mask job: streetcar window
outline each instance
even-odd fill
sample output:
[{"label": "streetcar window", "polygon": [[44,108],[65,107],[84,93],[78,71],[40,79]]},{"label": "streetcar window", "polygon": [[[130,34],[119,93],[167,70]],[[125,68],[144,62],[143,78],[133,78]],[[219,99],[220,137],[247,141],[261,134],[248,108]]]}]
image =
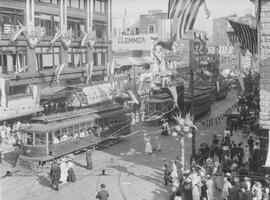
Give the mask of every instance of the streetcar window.
[{"label": "streetcar window", "polygon": [[161,111],[161,105],[162,104],[158,103],[156,105],[156,111]]},{"label": "streetcar window", "polygon": [[36,146],[41,145],[45,145],[46,143],[46,134],[42,133],[35,133],[35,145],[38,145]]},{"label": "streetcar window", "polygon": [[53,135],[51,131],[48,135],[49,143],[50,144],[54,143],[53,142]]},{"label": "streetcar window", "polygon": [[26,138],[26,144],[29,145],[33,145],[33,133],[27,133],[26,136],[27,140]]},{"label": "streetcar window", "polygon": [[60,141],[60,130],[56,130],[54,133],[53,143],[56,144],[58,144]]}]

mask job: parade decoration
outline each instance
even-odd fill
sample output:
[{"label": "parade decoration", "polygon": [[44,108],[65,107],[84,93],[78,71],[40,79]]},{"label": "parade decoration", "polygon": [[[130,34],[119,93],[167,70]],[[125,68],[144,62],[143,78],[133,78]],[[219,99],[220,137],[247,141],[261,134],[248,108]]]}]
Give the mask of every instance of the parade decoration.
[{"label": "parade decoration", "polygon": [[51,40],[50,44],[51,44],[49,49],[50,51],[53,47],[56,41],[59,39],[61,40],[61,42],[65,49],[68,49],[72,41],[72,29],[67,30],[67,27],[64,26],[62,29],[60,29],[56,26],[55,25],[56,33],[53,39]]},{"label": "parade decoration", "polygon": [[181,115],[181,112],[178,113],[180,114],[175,115],[174,118],[177,124],[176,128],[175,126],[175,131],[172,133],[174,134],[173,137],[176,133],[179,137],[180,136],[179,142],[180,144],[180,161],[182,166],[186,166],[184,164],[185,159],[184,146],[184,135],[190,135],[192,130],[190,129],[195,128],[197,131],[197,127],[194,125],[192,117],[191,118],[190,114],[186,114],[185,118],[184,119]]},{"label": "parade decoration", "polygon": [[189,0],[169,0],[168,11],[168,19],[172,19],[171,32],[171,36],[177,36],[177,39],[183,38],[188,31],[193,29],[194,24],[196,20],[200,8],[204,3],[204,10],[206,14],[207,18],[209,18],[210,14],[211,14],[209,10],[206,5],[205,0],[195,0],[197,1]]},{"label": "parade decoration", "polygon": [[84,29],[81,29],[83,36],[81,43],[81,47],[83,47],[87,45],[89,45],[87,46],[91,49],[95,47],[94,46],[96,42],[96,33],[95,29],[94,31],[85,32]]},{"label": "parade decoration", "polygon": [[62,63],[64,64],[59,65],[61,64],[58,65],[55,72],[56,78],[56,82],[60,83],[58,82],[60,82],[59,77],[60,79],[60,75],[62,71],[66,64],[67,63]]},{"label": "parade decoration", "polygon": [[41,39],[41,27],[29,26],[24,26],[19,22],[18,22],[20,29],[13,33],[13,34],[10,39],[11,42],[15,42],[18,38],[22,33],[25,38],[29,47],[29,48],[34,49],[37,45]]},{"label": "parade decoration", "polygon": [[212,127],[212,126],[221,124],[223,119],[228,115],[232,113],[235,108],[237,107],[238,103],[235,103],[233,106],[228,109],[222,114],[218,115],[218,116],[207,120],[203,122],[198,122],[204,126],[202,127]]}]

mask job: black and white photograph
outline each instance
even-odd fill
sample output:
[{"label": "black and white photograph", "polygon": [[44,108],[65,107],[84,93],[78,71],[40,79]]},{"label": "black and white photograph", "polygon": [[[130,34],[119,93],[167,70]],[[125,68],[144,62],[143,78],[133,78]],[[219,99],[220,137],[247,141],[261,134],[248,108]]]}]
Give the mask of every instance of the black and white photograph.
[{"label": "black and white photograph", "polygon": [[0,0],[0,200],[184,200],[270,200],[270,0]]}]

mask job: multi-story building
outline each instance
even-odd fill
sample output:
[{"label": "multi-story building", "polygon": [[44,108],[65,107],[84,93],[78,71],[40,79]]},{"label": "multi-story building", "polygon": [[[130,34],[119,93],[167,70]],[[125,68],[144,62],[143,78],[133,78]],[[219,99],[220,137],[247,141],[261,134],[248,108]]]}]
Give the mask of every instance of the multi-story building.
[{"label": "multi-story building", "polygon": [[[0,45],[0,76],[1,80],[6,80],[9,86],[9,90],[8,94],[11,98],[15,95],[24,95],[29,93],[32,84],[37,84],[42,88],[56,86],[65,86],[77,84],[86,83],[87,71],[86,67],[94,60],[94,65],[92,75],[92,82],[104,80],[106,73],[106,63],[111,61],[111,43],[110,39],[111,25],[111,0],[1,0],[0,9],[0,32],[1,36]],[[59,78],[59,82],[56,81],[56,70],[63,65]],[[95,30],[95,35],[91,30]]]},{"label": "multi-story building", "polygon": [[139,17],[137,16],[127,16],[127,12],[125,12],[123,17],[113,17],[112,20],[112,24],[113,30],[112,28],[112,33],[114,36],[119,35],[138,35],[139,33],[139,25],[140,27],[139,21]]},{"label": "multi-story building", "polygon": [[140,15],[140,33],[143,34],[157,34],[158,30],[158,24],[159,20],[163,19],[167,19],[167,13],[165,13],[160,10],[152,10],[148,11],[148,14],[144,15]]},{"label": "multi-story building", "polygon": [[221,17],[213,20],[213,36],[212,41],[214,45],[220,46],[224,46],[229,45],[229,41],[227,35],[227,31],[228,23],[225,17]]}]

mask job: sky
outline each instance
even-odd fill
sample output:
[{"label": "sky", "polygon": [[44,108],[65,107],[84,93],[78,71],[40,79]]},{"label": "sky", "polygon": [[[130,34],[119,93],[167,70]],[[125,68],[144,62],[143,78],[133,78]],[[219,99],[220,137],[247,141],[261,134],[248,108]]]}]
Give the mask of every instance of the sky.
[{"label": "sky", "polygon": [[[245,15],[245,13],[250,12],[254,13],[254,4],[249,1],[251,0],[205,0],[207,6],[211,13],[210,17],[207,20],[204,10],[204,6],[201,7],[196,21],[194,27],[196,29],[207,31],[210,36],[212,35],[212,25],[213,19],[234,14],[241,16]],[[112,13],[113,17],[120,17],[124,15],[124,10],[127,9],[127,16],[138,16],[141,14],[147,14],[147,10],[155,10],[157,9],[162,11],[167,12],[168,6],[168,0],[112,0]]]}]

